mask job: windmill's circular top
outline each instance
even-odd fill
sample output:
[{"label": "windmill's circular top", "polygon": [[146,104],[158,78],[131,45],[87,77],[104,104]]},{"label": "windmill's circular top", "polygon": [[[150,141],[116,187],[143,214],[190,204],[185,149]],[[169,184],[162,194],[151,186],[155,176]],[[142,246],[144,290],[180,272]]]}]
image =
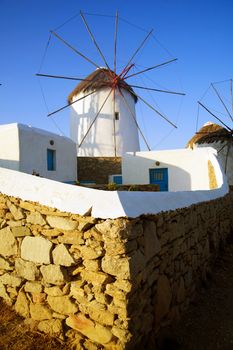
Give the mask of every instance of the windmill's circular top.
[{"label": "windmill's circular top", "polygon": [[232,138],[232,133],[225,128],[217,124],[210,122],[208,122],[189,140],[186,146],[186,147],[193,148],[193,145],[196,144],[210,143],[217,142],[223,142]]},{"label": "windmill's circular top", "polygon": [[77,95],[81,92],[85,92],[93,90],[98,90],[102,88],[109,87],[111,88],[116,81],[117,79],[117,86],[130,92],[136,103],[137,101],[137,97],[134,92],[131,86],[126,83],[123,78],[122,78],[112,71],[106,68],[97,68],[95,71],[88,76],[76,86],[76,88],[69,94],[68,99],[68,103],[72,103],[73,97]]}]

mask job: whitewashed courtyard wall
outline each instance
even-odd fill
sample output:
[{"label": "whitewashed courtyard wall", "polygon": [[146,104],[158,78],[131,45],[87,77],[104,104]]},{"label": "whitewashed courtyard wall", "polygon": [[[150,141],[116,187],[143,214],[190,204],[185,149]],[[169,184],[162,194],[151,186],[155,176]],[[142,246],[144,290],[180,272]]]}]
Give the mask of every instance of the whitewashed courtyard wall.
[{"label": "whitewashed courtyard wall", "polygon": [[208,190],[209,188],[208,159],[212,162],[214,167],[217,169],[214,153],[216,152],[211,147],[203,149],[198,149],[194,151],[189,149],[183,149],[159,151],[141,152],[131,153],[127,152],[122,158],[122,168],[123,184],[150,184],[149,173],[149,169],[168,168],[168,191],[183,191]]}]

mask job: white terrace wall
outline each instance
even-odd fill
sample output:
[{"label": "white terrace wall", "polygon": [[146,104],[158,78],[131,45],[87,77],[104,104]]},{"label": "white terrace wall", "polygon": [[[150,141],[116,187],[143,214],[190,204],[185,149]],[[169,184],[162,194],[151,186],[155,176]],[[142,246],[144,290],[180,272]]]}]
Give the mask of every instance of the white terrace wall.
[{"label": "white terrace wall", "polygon": [[61,337],[69,337],[81,349],[148,349],[153,348],[154,336],[159,334],[160,329],[177,319],[195,295],[197,285],[200,278],[204,279],[211,266],[220,246],[232,232],[233,220],[232,216],[233,204],[232,193],[208,202],[197,203],[186,208],[133,218],[101,219],[64,212],[35,203],[1,194],[0,199],[0,296],[13,306],[17,312],[27,319],[27,323],[41,331]]},{"label": "white terrace wall", "polygon": [[207,147],[193,150],[189,149],[166,150],[162,151],[138,152],[133,153],[128,151],[122,158],[122,168],[123,184],[150,184],[149,169],[168,168],[168,191],[187,191],[206,190],[210,189],[209,172],[208,162],[209,160],[215,169],[217,181],[219,178],[219,171],[216,165],[216,159],[215,155],[216,151],[212,147]]}]

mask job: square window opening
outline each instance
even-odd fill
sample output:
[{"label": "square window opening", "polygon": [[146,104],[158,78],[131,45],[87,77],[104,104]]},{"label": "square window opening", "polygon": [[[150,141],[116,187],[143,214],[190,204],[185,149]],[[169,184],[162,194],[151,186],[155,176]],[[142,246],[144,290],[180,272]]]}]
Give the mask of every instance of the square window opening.
[{"label": "square window opening", "polygon": [[115,120],[119,120],[119,112],[115,112]]}]

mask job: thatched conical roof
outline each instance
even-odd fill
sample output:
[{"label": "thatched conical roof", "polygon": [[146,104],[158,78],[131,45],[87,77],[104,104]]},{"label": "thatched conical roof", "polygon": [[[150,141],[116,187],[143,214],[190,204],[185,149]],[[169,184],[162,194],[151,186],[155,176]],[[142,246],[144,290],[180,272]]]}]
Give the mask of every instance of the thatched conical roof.
[{"label": "thatched conical roof", "polygon": [[[118,76],[112,71],[106,68],[100,68],[102,69],[97,68],[95,71],[88,76],[76,86],[76,88],[69,94],[68,99],[68,103],[71,103],[74,96],[78,95],[81,92],[86,92],[107,87],[112,87],[112,85],[114,78]],[[137,102],[137,98],[133,90],[123,79],[119,78],[118,77],[118,81],[117,85],[122,88],[130,92],[134,98],[135,102]]]},{"label": "thatched conical roof", "polygon": [[208,143],[206,144],[217,142],[223,142],[232,138],[232,133],[223,127],[217,124],[210,122],[208,122],[189,140],[186,146],[186,147],[193,148],[194,143],[195,144],[199,144]]}]

